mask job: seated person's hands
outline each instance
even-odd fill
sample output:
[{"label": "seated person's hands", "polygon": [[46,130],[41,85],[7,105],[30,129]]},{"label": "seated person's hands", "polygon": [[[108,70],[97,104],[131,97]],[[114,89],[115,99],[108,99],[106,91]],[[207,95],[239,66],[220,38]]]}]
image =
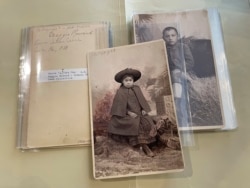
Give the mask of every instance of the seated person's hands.
[{"label": "seated person's hands", "polygon": [[133,112],[129,111],[127,113],[130,117],[135,118],[137,117],[137,114]]},{"label": "seated person's hands", "polygon": [[163,93],[164,88],[162,87],[158,88],[155,88],[155,97],[158,97],[162,95]]},{"label": "seated person's hands", "polygon": [[142,110],[142,114],[143,116],[148,114],[147,113],[145,110],[144,110]]}]

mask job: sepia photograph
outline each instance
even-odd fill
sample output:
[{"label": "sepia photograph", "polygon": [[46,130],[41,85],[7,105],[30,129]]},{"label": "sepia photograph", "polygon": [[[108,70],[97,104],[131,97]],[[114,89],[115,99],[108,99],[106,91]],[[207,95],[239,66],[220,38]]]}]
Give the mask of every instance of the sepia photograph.
[{"label": "sepia photograph", "polygon": [[121,177],[166,173],[181,171],[184,169],[184,164],[181,144],[179,136],[178,123],[175,109],[170,81],[168,61],[166,54],[165,44],[163,40],[156,40],[156,41],[94,51],[88,54],[89,85],[92,129],[91,129],[93,145],[92,149],[93,161],[93,172],[96,179],[114,178]]},{"label": "sepia photograph", "polygon": [[213,129],[220,128],[224,125],[223,120],[222,109],[215,64],[212,40],[210,29],[211,25],[209,19],[207,10],[196,10],[192,11],[176,12],[170,13],[148,14],[135,14],[133,17],[134,35],[135,43],[141,43],[160,39],[164,40],[167,53],[171,78],[171,82],[179,125],[182,130],[189,129],[199,130],[200,129]]}]

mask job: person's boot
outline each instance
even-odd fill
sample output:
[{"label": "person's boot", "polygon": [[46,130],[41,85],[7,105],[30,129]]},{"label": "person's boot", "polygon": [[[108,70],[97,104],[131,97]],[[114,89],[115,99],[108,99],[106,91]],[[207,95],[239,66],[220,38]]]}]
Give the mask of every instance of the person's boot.
[{"label": "person's boot", "polygon": [[141,145],[143,150],[147,156],[152,157],[154,157],[154,154],[148,146],[149,145],[143,144]]}]

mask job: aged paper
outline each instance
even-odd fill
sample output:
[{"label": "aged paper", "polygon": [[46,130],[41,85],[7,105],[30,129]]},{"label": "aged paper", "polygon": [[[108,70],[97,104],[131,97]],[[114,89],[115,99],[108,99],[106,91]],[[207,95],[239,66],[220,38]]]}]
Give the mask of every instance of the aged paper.
[{"label": "aged paper", "polygon": [[31,71],[30,80],[29,103],[27,111],[27,148],[48,147],[58,146],[90,144],[90,129],[87,75],[86,62],[86,52],[99,48],[108,47],[108,28],[106,24],[99,23],[93,24],[70,24],[36,27],[30,28],[30,43]]},{"label": "aged paper", "polygon": [[[89,53],[88,58],[90,93],[92,133],[92,139],[94,143],[92,148],[94,168],[94,177],[98,179],[143,175],[174,172],[183,170],[184,164],[175,110],[173,103],[173,99],[172,90],[170,86],[170,79],[165,47],[163,40],[156,41],[107,49],[99,50]],[[157,91],[158,96],[154,95]]]}]

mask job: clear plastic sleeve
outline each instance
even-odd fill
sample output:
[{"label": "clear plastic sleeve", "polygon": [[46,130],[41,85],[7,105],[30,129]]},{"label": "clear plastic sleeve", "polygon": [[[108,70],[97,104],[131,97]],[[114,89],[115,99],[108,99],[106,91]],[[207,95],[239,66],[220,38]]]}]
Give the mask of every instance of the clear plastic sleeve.
[{"label": "clear plastic sleeve", "polygon": [[[185,58],[183,73],[185,78],[182,84],[187,96],[185,101],[188,105],[186,106],[185,110],[189,116],[184,126],[183,123],[179,124],[182,130],[189,130],[189,133],[182,132],[183,145],[194,145],[194,140],[192,134],[193,130],[201,131],[208,130],[229,130],[237,127],[236,117],[227,65],[219,14],[216,8],[168,12],[164,11],[159,7],[153,7],[154,11],[142,10],[133,10],[133,3],[127,2],[127,23],[133,28],[132,36],[134,42],[142,42],[154,40],[164,37],[164,27],[175,31],[179,39],[178,43],[183,44],[178,50],[182,52],[177,56]],[[179,59],[172,56],[178,54],[176,49],[174,53],[166,44],[170,64]],[[188,65],[190,58],[187,46],[189,47],[194,63],[193,67],[190,69]],[[172,88],[176,87],[172,78]],[[178,109],[178,100],[176,104]]]},{"label": "clear plastic sleeve", "polygon": [[209,20],[212,27],[211,28],[212,38],[214,51],[214,55],[216,62],[215,64],[217,69],[217,73],[220,90],[222,103],[224,118],[224,126],[221,130],[231,130],[237,128],[237,123],[236,112],[233,100],[233,94],[231,86],[230,76],[229,74],[226,55],[225,51],[223,35],[220,17],[218,10],[214,8],[209,8],[208,11]]},{"label": "clear plastic sleeve", "polygon": [[40,26],[25,28],[22,32],[22,49],[20,61],[20,72],[19,77],[20,81],[19,90],[19,111],[18,132],[17,147],[21,149],[28,149],[67,146],[90,145],[90,132],[89,115],[87,74],[86,53],[91,50],[110,47],[110,35],[111,35],[109,22],[94,22],[92,23],[81,23]]}]

